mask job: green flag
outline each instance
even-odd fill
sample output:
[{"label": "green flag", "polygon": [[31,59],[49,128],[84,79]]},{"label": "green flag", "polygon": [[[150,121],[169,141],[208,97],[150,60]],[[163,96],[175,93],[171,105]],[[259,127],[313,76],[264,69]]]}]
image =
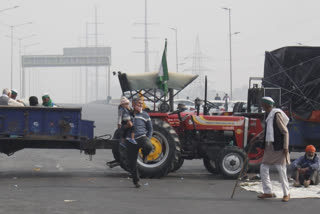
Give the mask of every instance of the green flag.
[{"label": "green flag", "polygon": [[158,73],[157,82],[158,87],[164,91],[165,96],[167,95],[168,89],[167,81],[169,80],[169,77],[167,63],[166,55],[167,47],[167,39],[165,42],[165,46],[162,57],[160,68]]}]

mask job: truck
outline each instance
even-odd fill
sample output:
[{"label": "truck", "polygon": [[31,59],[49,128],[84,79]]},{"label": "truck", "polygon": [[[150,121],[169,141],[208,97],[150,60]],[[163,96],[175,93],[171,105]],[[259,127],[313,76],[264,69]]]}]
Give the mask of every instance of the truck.
[{"label": "truck", "polygon": [[[259,118],[264,124],[264,114],[261,107],[261,97],[266,96],[272,97],[276,103],[276,107],[281,108],[287,115],[290,119],[288,126],[290,143],[289,148],[289,152],[304,152],[305,147],[310,144],[314,145],[318,149],[320,149],[320,74],[319,70],[320,66],[320,47],[288,46],[290,47],[284,47],[265,53],[264,77],[251,77],[249,80],[248,96],[247,103],[236,103],[234,110],[233,115],[246,116],[252,118]],[[250,156],[252,162],[260,163],[263,155],[263,151],[259,146],[258,142]]]}]

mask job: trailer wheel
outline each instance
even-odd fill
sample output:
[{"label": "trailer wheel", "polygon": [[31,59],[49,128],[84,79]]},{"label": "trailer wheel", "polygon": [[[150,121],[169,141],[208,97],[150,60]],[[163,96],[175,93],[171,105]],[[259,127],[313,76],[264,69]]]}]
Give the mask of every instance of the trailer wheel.
[{"label": "trailer wheel", "polygon": [[216,161],[213,161],[207,158],[204,158],[203,161],[205,167],[209,172],[213,174],[217,174],[219,172],[218,168],[216,164]]},{"label": "trailer wheel", "polygon": [[141,156],[141,152],[139,152],[138,161],[138,167],[141,177],[145,177],[152,178],[154,177],[159,178],[165,176],[173,169],[178,165],[181,153],[181,147],[179,139],[177,134],[173,128],[166,122],[160,119],[152,119],[153,127],[153,136],[151,140],[152,146],[153,148],[151,152],[148,156],[148,163],[143,163]]},{"label": "trailer wheel", "polygon": [[239,148],[234,146],[232,147],[228,147],[224,148],[220,154],[218,159],[219,163],[219,169],[221,173],[225,176],[229,178],[237,178],[239,175],[243,167],[245,167],[244,173],[246,171],[247,167],[247,163],[245,163],[246,158],[246,154]]}]

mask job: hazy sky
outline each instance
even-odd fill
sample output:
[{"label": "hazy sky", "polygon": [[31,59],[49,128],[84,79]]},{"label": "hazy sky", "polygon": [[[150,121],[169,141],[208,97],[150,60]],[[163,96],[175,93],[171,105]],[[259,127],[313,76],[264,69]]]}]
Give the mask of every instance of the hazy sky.
[{"label": "hazy sky", "polygon": [[[199,36],[201,50],[210,59],[203,61],[203,66],[209,68],[208,75],[211,89],[229,92],[229,51],[228,28],[228,13],[220,7],[230,7],[232,11],[232,32],[241,32],[232,36],[233,58],[233,84],[235,89],[247,85],[249,76],[261,76],[263,72],[264,52],[269,51],[285,46],[302,44],[316,46],[320,40],[320,34],[317,23],[320,17],[319,10],[320,2],[315,0],[302,1],[297,0],[148,0],[148,16],[149,22],[158,24],[150,26],[149,35],[157,38],[149,40],[150,50],[158,52],[150,54],[150,70],[156,70],[159,66],[165,38],[168,38],[168,62],[170,71],[175,71],[175,34],[169,27],[178,27],[178,35],[179,62],[183,64],[179,68],[180,72],[192,67],[192,60],[184,59],[193,54],[196,37]],[[99,45],[112,46],[112,63],[111,70],[127,72],[144,72],[144,56],[134,52],[144,50],[144,41],[132,38],[143,36],[144,30],[143,25],[135,25],[136,22],[144,22],[144,0],[0,0],[0,10],[16,5],[21,6],[17,9],[0,12],[0,63],[1,69],[0,88],[10,87],[10,38],[5,37],[10,34],[10,28],[6,25],[14,25],[32,21],[33,24],[18,27],[14,29],[14,36],[20,38],[33,34],[37,35],[23,40],[22,45],[25,54],[61,54],[64,47],[85,46],[85,36],[86,22],[94,22],[94,6],[98,6],[99,32]],[[78,102],[84,91],[84,68],[39,68],[26,70],[31,73],[30,85],[32,85],[30,93],[39,96],[45,92],[49,92],[55,101],[62,102]],[[19,65],[18,60],[18,41],[14,42],[14,88],[19,89],[18,80]],[[112,77],[112,95],[118,97],[120,93],[117,78]],[[100,68],[100,85],[105,83],[105,68]],[[103,86],[100,91],[100,98],[105,97],[105,90]],[[89,45],[94,45],[94,39],[91,35]],[[90,25],[90,33],[94,33],[94,26]],[[94,75],[94,69],[90,69],[91,75]],[[88,80],[92,86],[93,77]],[[88,93],[93,97],[93,89]],[[28,46],[36,43],[40,44]]]}]

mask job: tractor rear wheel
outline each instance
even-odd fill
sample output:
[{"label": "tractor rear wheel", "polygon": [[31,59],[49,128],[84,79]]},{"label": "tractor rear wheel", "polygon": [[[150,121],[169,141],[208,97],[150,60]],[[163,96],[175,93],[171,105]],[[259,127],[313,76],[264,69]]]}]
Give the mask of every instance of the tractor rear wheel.
[{"label": "tractor rear wheel", "polygon": [[237,147],[233,146],[232,147],[226,146],[222,151],[219,156],[218,160],[219,168],[220,172],[225,176],[229,178],[237,178],[239,175],[243,167],[245,167],[244,172],[246,171],[247,167],[246,159],[246,155],[244,151]]},{"label": "tractor rear wheel", "polygon": [[117,129],[114,134],[112,139],[117,139],[118,141],[113,144],[112,145],[112,152],[115,160],[119,162],[120,160],[119,146],[120,138],[120,133],[118,129]]},{"label": "tractor rear wheel", "polygon": [[118,145],[120,158],[120,164],[121,168],[125,170],[126,171],[130,172],[129,166],[128,151],[128,141],[124,140],[125,141],[121,141]]},{"label": "tractor rear wheel", "polygon": [[204,158],[203,161],[205,167],[209,172],[213,174],[217,174],[219,171],[215,161],[213,161],[207,158]]},{"label": "tractor rear wheel", "polygon": [[173,128],[166,122],[160,119],[152,119],[153,127],[153,136],[151,140],[152,146],[153,148],[147,158],[148,162],[144,164],[141,157],[141,150],[139,153],[138,159],[137,164],[138,162],[138,167],[141,177],[145,177],[152,178],[154,177],[159,178],[165,176],[173,169],[178,165],[181,153],[181,148],[179,139],[177,134]]}]

